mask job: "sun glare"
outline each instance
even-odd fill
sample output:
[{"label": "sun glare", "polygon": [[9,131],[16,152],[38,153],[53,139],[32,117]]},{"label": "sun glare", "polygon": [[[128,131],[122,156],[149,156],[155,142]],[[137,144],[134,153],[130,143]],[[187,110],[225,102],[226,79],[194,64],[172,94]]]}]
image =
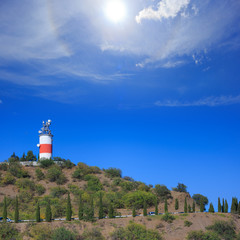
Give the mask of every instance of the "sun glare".
[{"label": "sun glare", "polygon": [[110,0],[105,9],[105,13],[107,18],[111,21],[116,23],[122,21],[124,18],[126,13],[126,9],[124,3],[120,0]]}]

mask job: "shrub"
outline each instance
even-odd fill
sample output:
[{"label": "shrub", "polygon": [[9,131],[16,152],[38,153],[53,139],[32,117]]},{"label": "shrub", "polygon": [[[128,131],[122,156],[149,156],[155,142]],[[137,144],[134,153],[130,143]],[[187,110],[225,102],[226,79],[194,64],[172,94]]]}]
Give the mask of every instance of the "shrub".
[{"label": "shrub", "polygon": [[193,223],[187,220],[185,221],[184,222],[184,226],[189,227],[193,224]]},{"label": "shrub", "polygon": [[7,163],[4,163],[0,164],[0,170],[5,171],[7,171],[8,167],[8,164]]},{"label": "shrub", "polygon": [[118,177],[119,178],[114,178],[113,181],[113,186],[119,186],[121,184],[122,180],[122,179]]},{"label": "shrub", "polygon": [[38,181],[43,180],[45,177],[44,173],[42,172],[40,168],[38,168],[35,170],[36,176]]},{"label": "shrub", "polygon": [[18,162],[12,162],[14,163],[10,163],[9,166],[8,171],[14,176],[18,178],[25,178],[30,177],[30,176],[27,171],[23,169],[21,164]]},{"label": "shrub", "polygon": [[13,175],[11,173],[7,172],[3,178],[2,180],[2,184],[6,185],[10,184],[14,184],[16,180],[15,179]]},{"label": "shrub", "polygon": [[199,231],[193,231],[189,232],[187,236],[187,240],[221,240],[221,238],[219,238],[217,234],[212,232],[204,232],[201,230]]},{"label": "shrub", "polygon": [[14,225],[7,223],[1,223],[0,226],[0,239],[9,240],[13,240],[17,239],[18,235],[18,231],[14,226]]},{"label": "shrub", "polygon": [[135,188],[134,187],[133,183],[128,181],[129,182],[121,182],[120,185],[122,187],[123,191],[131,191]]},{"label": "shrub", "polygon": [[45,193],[46,190],[44,186],[40,184],[36,184],[35,187],[35,189],[37,193],[39,196]]},{"label": "shrub", "polygon": [[40,163],[40,167],[45,168],[47,168],[55,164],[53,160],[51,159],[44,159],[39,161]]},{"label": "shrub", "polygon": [[82,189],[81,191],[78,186],[71,184],[69,184],[68,187],[70,191],[73,195],[78,196],[82,193]]},{"label": "shrub", "polygon": [[162,237],[157,231],[153,230],[147,230],[145,226],[138,224],[134,223],[130,223],[126,228],[120,228],[114,231],[111,235],[111,239],[114,240],[121,240],[132,239],[151,240],[160,240],[164,239]]},{"label": "shrub", "polygon": [[19,195],[19,200],[24,203],[28,203],[32,201],[33,197],[33,193],[26,190],[22,190]]},{"label": "shrub", "polygon": [[37,240],[44,240],[51,239],[52,235],[52,231],[49,225],[45,224],[44,225],[40,224],[29,224],[27,228],[28,228],[28,234],[32,239]]},{"label": "shrub", "polygon": [[154,191],[156,195],[157,195],[160,200],[160,201],[164,201],[167,197],[167,199],[172,198],[170,190],[164,185],[157,184],[156,186],[155,184],[155,188]]},{"label": "shrub", "polygon": [[50,193],[52,197],[57,198],[58,198],[66,194],[67,193],[67,189],[63,187],[54,187],[52,188],[51,189],[51,193]]},{"label": "shrub", "polygon": [[90,167],[84,163],[80,162],[81,163],[78,163],[77,167],[72,175],[72,177],[77,179],[82,180],[86,175],[91,174],[101,173],[101,170],[97,167]]},{"label": "shrub", "polygon": [[74,240],[76,239],[76,235],[72,232],[63,227],[61,227],[56,229],[53,231],[52,238],[50,239],[55,240]]},{"label": "shrub", "polygon": [[216,221],[213,225],[207,227],[206,229],[212,231],[216,233],[222,238],[225,240],[231,240],[235,238],[236,236],[235,230],[235,226],[233,222],[220,221]]},{"label": "shrub", "polygon": [[64,160],[63,163],[62,167],[64,168],[71,169],[76,165],[73,163],[68,159],[66,160]]},{"label": "shrub", "polygon": [[142,191],[134,191],[136,192],[131,192],[125,195],[123,198],[126,207],[131,208],[134,206],[138,209],[143,208],[144,201],[145,199],[148,206],[153,206],[155,204],[155,200],[156,198],[153,193]]},{"label": "shrub", "polygon": [[56,182],[58,184],[64,184],[67,180],[63,173],[62,172],[61,168],[59,166],[55,165],[53,166],[51,166],[48,170],[46,176],[48,180],[52,182]]},{"label": "shrub", "polygon": [[83,236],[82,234],[84,240],[103,240],[105,239],[102,234],[98,228],[94,228],[90,230],[86,229],[83,234]]},{"label": "shrub", "polygon": [[103,187],[98,177],[97,177],[93,175],[86,175],[84,178],[85,181],[87,181],[87,190],[95,192],[99,191],[103,189]]},{"label": "shrub", "polygon": [[15,184],[19,189],[27,189],[33,191],[35,190],[35,185],[33,181],[28,179],[18,179]]},{"label": "shrub", "polygon": [[120,177],[121,179],[122,175],[122,171],[120,169],[114,168],[107,168],[109,169],[104,169],[104,171],[107,177],[112,178],[116,177]]},{"label": "shrub", "polygon": [[171,223],[175,220],[175,217],[172,215],[168,213],[165,213],[162,217],[161,219],[166,222]]}]

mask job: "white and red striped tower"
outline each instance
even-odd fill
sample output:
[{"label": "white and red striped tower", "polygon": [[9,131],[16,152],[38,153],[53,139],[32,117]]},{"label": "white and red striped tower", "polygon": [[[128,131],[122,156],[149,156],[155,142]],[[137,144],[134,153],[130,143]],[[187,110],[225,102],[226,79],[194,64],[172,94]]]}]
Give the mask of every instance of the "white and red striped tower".
[{"label": "white and red striped tower", "polygon": [[50,128],[49,128],[51,124],[51,120],[49,120],[45,122],[43,120],[43,126],[39,132],[39,144],[37,145],[39,148],[39,160],[44,159],[51,159],[52,157],[52,139],[53,135],[51,133]]}]

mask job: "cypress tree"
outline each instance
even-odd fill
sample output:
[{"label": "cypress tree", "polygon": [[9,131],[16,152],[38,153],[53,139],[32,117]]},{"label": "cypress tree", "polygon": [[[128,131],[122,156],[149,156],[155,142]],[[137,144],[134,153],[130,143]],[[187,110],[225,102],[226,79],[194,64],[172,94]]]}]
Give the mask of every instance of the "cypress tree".
[{"label": "cypress tree", "polygon": [[224,201],[224,197],[222,200],[222,212],[224,213],[225,208]]},{"label": "cypress tree", "polygon": [[215,212],[214,209],[213,205],[214,204],[210,203],[209,212],[214,213]]},{"label": "cypress tree", "polygon": [[84,216],[83,218],[83,206],[82,195],[80,194],[79,204],[79,208],[78,213],[79,220],[83,220]]},{"label": "cypress tree", "polygon": [[231,213],[237,213],[238,205],[238,199],[235,197],[232,198]]},{"label": "cypress tree", "polygon": [[187,198],[185,197],[184,209],[184,213],[187,213]]},{"label": "cypress tree", "polygon": [[203,198],[200,198],[200,212],[204,212],[204,207]]},{"label": "cypress tree", "polygon": [[67,204],[66,209],[66,221],[71,221],[72,213],[72,209],[70,195],[68,192]]},{"label": "cypress tree", "polygon": [[18,198],[16,195],[15,206],[15,210],[14,219],[15,223],[18,223],[19,219],[19,213],[18,202]]},{"label": "cypress tree", "polygon": [[110,203],[109,208],[109,218],[114,218],[114,210],[113,205],[114,204]]},{"label": "cypress tree", "polygon": [[40,209],[39,202],[37,202],[36,211],[36,222],[40,222]]},{"label": "cypress tree", "polygon": [[179,203],[178,199],[175,199],[175,210],[178,210],[179,208]]},{"label": "cypress tree", "polygon": [[95,220],[94,219],[94,207],[93,196],[91,196],[91,201],[90,208],[90,212],[89,216],[91,221]]},{"label": "cypress tree", "polygon": [[226,199],[225,198],[224,211],[226,213],[228,213],[228,204]]},{"label": "cypress tree", "polygon": [[220,198],[218,198],[218,212],[221,212],[222,206],[221,205]]},{"label": "cypress tree", "polygon": [[3,209],[3,221],[6,222],[7,218],[7,201],[6,196],[4,196]]},{"label": "cypress tree", "polygon": [[192,210],[190,204],[188,206],[188,211],[190,214]]},{"label": "cypress tree", "polygon": [[164,207],[165,213],[168,213],[168,207],[167,198],[165,198],[165,203]]},{"label": "cypress tree", "polygon": [[132,211],[132,216],[135,217],[136,217],[136,210],[134,205]]},{"label": "cypress tree", "polygon": [[237,211],[240,216],[240,202],[239,200],[238,206],[238,210]]},{"label": "cypress tree", "polygon": [[99,199],[99,219],[102,219],[104,217],[103,214],[103,207],[102,196],[102,192],[100,192]]},{"label": "cypress tree", "polygon": [[145,199],[144,198],[143,211],[143,216],[147,216],[147,204]]},{"label": "cypress tree", "polygon": [[155,215],[158,215],[158,202],[156,198],[155,203]]},{"label": "cypress tree", "polygon": [[193,201],[192,208],[192,212],[193,212],[197,211],[195,209],[195,201]]},{"label": "cypress tree", "polygon": [[50,201],[51,200],[48,200],[46,208],[45,216],[46,222],[51,222],[52,216],[51,208]]}]

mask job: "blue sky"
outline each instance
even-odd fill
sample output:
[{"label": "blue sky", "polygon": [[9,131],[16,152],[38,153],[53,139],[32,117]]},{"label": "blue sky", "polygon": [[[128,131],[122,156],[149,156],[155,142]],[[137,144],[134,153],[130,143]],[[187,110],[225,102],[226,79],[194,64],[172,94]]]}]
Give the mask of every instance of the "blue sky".
[{"label": "blue sky", "polygon": [[116,0],[116,4],[123,7],[122,14],[119,19],[115,18],[120,10],[115,13],[113,8],[108,8],[110,0],[68,1],[63,0],[9,1],[2,0],[0,4],[0,85],[1,161],[7,159],[14,151],[19,155],[31,149],[37,155],[38,132],[42,120],[52,119],[52,131],[54,135],[54,155],[70,159],[76,163],[80,161],[103,168],[116,167],[123,169],[123,174],[153,185],[158,183],[173,187],[179,182],[186,184],[191,194],[198,193],[204,194],[216,205],[218,197],[226,197],[229,201],[233,195],[239,197],[238,175],[240,147],[240,85],[239,81],[240,51],[240,2],[235,0],[202,1],[192,0],[134,0],[128,1]]}]

